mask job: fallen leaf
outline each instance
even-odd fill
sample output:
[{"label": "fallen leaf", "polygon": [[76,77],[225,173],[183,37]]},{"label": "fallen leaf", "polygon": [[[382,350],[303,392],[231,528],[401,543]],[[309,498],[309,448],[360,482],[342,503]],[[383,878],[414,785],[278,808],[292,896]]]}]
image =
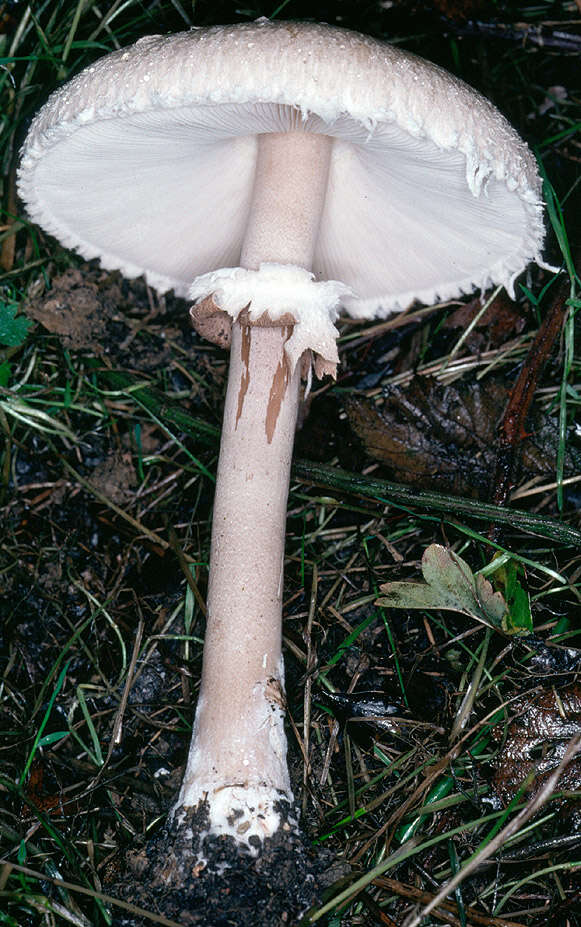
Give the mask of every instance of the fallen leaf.
[{"label": "fallen leaf", "polygon": [[[489,499],[491,479],[496,469],[498,428],[510,394],[509,388],[499,380],[465,381],[450,385],[444,385],[429,377],[416,376],[406,387],[388,387],[376,402],[361,396],[348,399],[345,406],[350,426],[370,457],[385,464],[398,481],[460,495]],[[521,445],[521,481],[537,476],[550,479],[554,473],[559,439],[558,419],[547,414],[539,407],[534,407],[529,418],[529,434]],[[565,469],[567,475],[580,472],[581,454],[572,440],[567,445]]]},{"label": "fallen leaf", "polygon": [[525,320],[521,307],[512,301],[505,292],[501,291],[489,305],[485,312],[481,316],[482,302],[479,297],[459,306],[447,316],[442,325],[443,330],[460,330],[464,332],[474,322],[473,328],[464,341],[465,346],[473,353],[499,347],[520,333],[525,328]]},{"label": "fallen leaf", "polygon": [[480,574],[475,576],[466,562],[452,551],[440,545],[432,544],[426,549],[422,558],[422,572],[426,583],[394,582],[387,583],[379,587],[384,596],[375,603],[382,606],[412,609],[438,609],[459,611],[496,630],[507,633],[514,633],[523,629],[513,629],[508,620],[508,607],[502,593],[493,590],[491,583]]},{"label": "fallen leaf", "polygon": [[[514,798],[527,776],[534,771],[535,775],[526,791],[528,796],[536,794],[561,760],[571,740],[581,732],[581,687],[576,683],[557,690],[553,686],[523,697],[511,705],[511,719],[495,727],[492,733],[493,741],[502,746],[497,752],[492,764],[494,769],[493,785],[505,805]],[[581,788],[581,756],[577,756],[564,772],[559,784],[559,791],[578,793]],[[565,797],[557,800],[567,814],[578,814],[579,804],[578,799]]]}]

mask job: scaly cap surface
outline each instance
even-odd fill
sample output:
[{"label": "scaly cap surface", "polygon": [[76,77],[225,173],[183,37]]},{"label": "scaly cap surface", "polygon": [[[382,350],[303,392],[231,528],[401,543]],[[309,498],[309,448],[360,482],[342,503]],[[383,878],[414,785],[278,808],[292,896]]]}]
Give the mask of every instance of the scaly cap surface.
[{"label": "scaly cap surface", "polygon": [[502,115],[482,96],[435,65],[373,38],[330,26],[261,20],[253,24],[199,29],[167,37],[151,36],[97,61],[52,96],[34,120],[23,151],[18,187],[33,219],[68,246],[131,277],[144,273],[151,286],[185,295],[195,276],[238,264],[252,187],[258,134],[292,129],[329,134],[336,139],[313,268],[316,280],[339,280],[355,294],[342,299],[342,307],[355,316],[368,317],[403,308],[416,299],[428,303],[501,282],[511,289],[514,279],[531,260],[539,260],[543,237],[540,181],[532,154]]}]

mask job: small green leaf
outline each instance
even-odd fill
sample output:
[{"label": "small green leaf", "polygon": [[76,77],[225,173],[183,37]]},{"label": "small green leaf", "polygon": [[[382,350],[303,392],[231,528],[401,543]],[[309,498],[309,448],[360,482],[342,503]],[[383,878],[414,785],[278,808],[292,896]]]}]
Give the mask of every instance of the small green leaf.
[{"label": "small green leaf", "polygon": [[64,684],[65,678],[72,660],[72,656],[64,665],[61,670],[50,698],[38,731],[35,737],[29,754],[19,781],[20,788],[24,785],[40,742],[43,736],[43,732],[48,722],[57,697]]},{"label": "small green leaf", "polygon": [[523,574],[523,566],[512,559],[508,559],[494,574],[496,584],[502,592],[508,606],[508,611],[503,620],[503,628],[508,634],[521,633],[530,633],[533,629],[533,624],[529,596],[518,577]]},{"label": "small green leaf", "polygon": [[401,582],[387,583],[380,587],[384,597],[376,601],[378,605],[402,608],[421,609],[439,609],[459,611],[497,630],[515,633],[507,621],[508,606],[501,592],[495,592],[490,582],[482,575],[475,576],[466,562],[456,554],[440,545],[432,544],[425,550],[422,560],[422,572],[426,583],[413,583]]},{"label": "small green leaf", "polygon": [[69,731],[59,731],[57,732],[53,732],[42,737],[39,741],[38,746],[43,747],[48,746],[56,742],[61,740],[69,734]]},{"label": "small green leaf", "polygon": [[11,347],[18,347],[24,342],[27,336],[31,323],[24,315],[17,315],[18,307],[17,303],[7,303],[0,300],[0,344]]}]

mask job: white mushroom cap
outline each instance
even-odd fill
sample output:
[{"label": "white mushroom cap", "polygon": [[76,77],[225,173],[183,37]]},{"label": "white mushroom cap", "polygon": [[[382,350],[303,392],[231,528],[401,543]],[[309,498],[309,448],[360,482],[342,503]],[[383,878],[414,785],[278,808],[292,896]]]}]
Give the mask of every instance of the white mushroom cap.
[{"label": "white mushroom cap", "polygon": [[101,59],[55,93],[35,118],[24,149],[18,187],[33,220],[84,256],[131,277],[144,274],[151,286],[185,295],[196,275],[238,265],[253,183],[258,134],[294,130],[327,134],[334,138],[328,185],[312,269],[316,280],[340,280],[353,294],[342,297],[342,306],[355,317],[382,315],[418,300],[429,303],[500,283],[511,289],[515,278],[531,260],[539,260],[543,237],[540,181],[532,154],[509,124],[486,99],[433,64],[372,38],[330,26],[261,20],[248,25],[212,27],[166,37],[152,36]]}]

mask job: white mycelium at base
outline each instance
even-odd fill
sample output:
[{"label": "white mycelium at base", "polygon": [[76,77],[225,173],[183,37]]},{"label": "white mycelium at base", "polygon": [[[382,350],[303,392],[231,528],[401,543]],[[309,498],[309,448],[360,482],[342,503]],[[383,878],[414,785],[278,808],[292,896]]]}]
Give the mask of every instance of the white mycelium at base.
[{"label": "white mycelium at base", "polygon": [[[281,657],[277,677],[255,685],[252,692],[252,702],[241,726],[241,739],[248,747],[248,732],[253,730],[258,733],[254,741],[258,749],[267,742],[269,749],[263,751],[260,762],[250,748],[241,758],[239,781],[227,783],[213,764],[207,749],[200,749],[195,723],[186,774],[172,815],[178,824],[186,819],[185,809],[203,807],[208,816],[208,829],[192,837],[200,846],[207,835],[229,835],[239,844],[245,845],[251,855],[257,855],[260,843],[275,833],[282,827],[298,831],[298,820],[294,812],[294,800],[286,762],[287,742],[284,726],[284,711],[281,697],[282,693],[283,663]],[[261,776],[251,773],[255,781],[241,778],[245,769],[256,770],[258,764]],[[201,699],[197,711],[197,718],[203,717],[206,707]],[[234,754],[238,745],[232,744]]]}]

